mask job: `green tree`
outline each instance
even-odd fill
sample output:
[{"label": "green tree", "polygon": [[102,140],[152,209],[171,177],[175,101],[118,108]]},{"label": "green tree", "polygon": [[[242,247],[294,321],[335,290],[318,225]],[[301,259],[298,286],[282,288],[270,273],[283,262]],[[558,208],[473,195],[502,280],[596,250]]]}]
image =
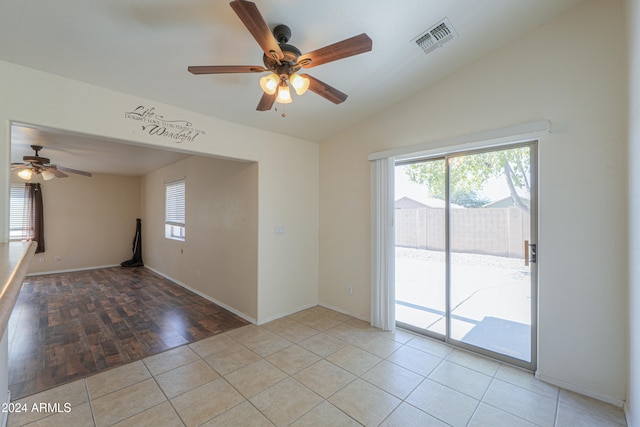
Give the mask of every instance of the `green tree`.
[{"label": "green tree", "polygon": [[[530,177],[529,147],[520,147],[512,149],[449,157],[450,167],[450,184],[451,202],[455,203],[452,197],[458,194],[457,198],[474,199],[489,179],[494,178],[504,177],[514,203],[522,209],[528,210],[530,203]],[[406,172],[412,182],[426,185],[433,197],[445,199],[445,160],[434,160],[421,163],[412,164],[407,167]]]},{"label": "green tree", "polygon": [[468,208],[474,208],[481,207],[485,205],[491,201],[489,199],[480,197],[475,191],[468,192],[459,190],[450,196],[450,202],[456,205],[461,206]]}]

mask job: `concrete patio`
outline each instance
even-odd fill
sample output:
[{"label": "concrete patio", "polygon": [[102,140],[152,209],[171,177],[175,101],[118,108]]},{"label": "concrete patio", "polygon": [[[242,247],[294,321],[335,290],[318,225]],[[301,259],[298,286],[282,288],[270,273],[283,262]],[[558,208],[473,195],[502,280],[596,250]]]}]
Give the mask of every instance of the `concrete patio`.
[{"label": "concrete patio", "polygon": [[[530,268],[520,259],[474,254],[453,253],[451,263],[451,338],[466,343],[529,362],[531,357],[531,301]],[[445,252],[396,247],[396,320],[441,335],[445,335]]]}]

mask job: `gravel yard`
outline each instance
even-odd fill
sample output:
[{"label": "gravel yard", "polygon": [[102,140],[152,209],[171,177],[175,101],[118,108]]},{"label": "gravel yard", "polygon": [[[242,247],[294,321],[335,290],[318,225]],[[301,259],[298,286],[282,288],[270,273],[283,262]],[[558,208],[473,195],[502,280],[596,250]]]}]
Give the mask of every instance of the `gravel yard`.
[{"label": "gravel yard", "polygon": [[[490,255],[486,255],[465,253],[452,253],[452,264],[502,268],[518,270],[522,270],[524,266],[523,259],[502,257]],[[396,247],[396,257],[436,262],[444,262],[445,258],[445,252],[401,247]]]}]

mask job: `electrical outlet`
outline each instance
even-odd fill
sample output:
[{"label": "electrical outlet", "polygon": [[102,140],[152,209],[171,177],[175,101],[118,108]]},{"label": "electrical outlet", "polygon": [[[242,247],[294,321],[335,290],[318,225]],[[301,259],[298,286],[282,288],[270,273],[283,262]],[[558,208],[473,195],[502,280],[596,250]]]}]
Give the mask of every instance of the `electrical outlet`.
[{"label": "electrical outlet", "polygon": [[45,262],[45,258],[46,257],[43,256],[39,257],[39,261],[40,263],[44,263]]},{"label": "electrical outlet", "polygon": [[56,256],[55,257],[55,261],[59,262],[61,261],[61,257],[58,255]]},{"label": "electrical outlet", "polygon": [[348,285],[347,290],[348,295],[352,295],[353,294],[353,290],[351,285]]}]

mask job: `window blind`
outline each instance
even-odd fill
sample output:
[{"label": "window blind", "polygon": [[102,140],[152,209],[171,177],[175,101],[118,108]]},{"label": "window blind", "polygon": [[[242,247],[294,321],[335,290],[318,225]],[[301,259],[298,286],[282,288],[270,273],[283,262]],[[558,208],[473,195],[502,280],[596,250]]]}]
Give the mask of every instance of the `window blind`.
[{"label": "window blind", "polygon": [[166,184],[166,196],[165,223],[168,225],[181,226],[185,226],[185,179],[172,182]]},{"label": "window blind", "polygon": [[25,227],[25,188],[24,184],[11,184],[10,187],[10,240],[21,240],[23,236],[23,230]]}]

